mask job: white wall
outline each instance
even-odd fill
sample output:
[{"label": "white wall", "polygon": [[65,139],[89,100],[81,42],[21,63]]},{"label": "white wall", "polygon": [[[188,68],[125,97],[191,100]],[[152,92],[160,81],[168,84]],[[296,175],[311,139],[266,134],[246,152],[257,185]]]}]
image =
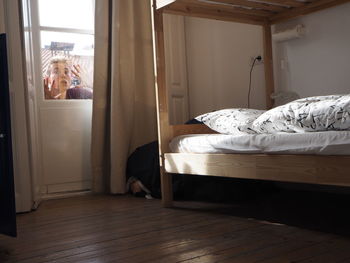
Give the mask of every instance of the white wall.
[{"label": "white wall", "polygon": [[[258,26],[204,19],[198,18],[186,17],[185,21],[186,39],[187,62],[188,72],[190,116],[193,117],[199,114],[217,109],[235,107],[247,107],[247,97],[249,80],[250,62],[250,58],[259,55],[263,55],[262,28]],[[263,65],[259,65],[254,68],[253,74],[251,104],[252,108],[264,109],[266,105],[265,102],[264,74]]]},{"label": "white wall", "polygon": [[[276,89],[281,90],[289,89],[297,92],[301,97],[342,93],[350,93],[350,3],[318,12],[277,26],[276,29],[280,30],[300,23],[305,25],[307,30],[306,37],[299,39],[290,41],[275,45]],[[288,66],[285,70],[281,70],[280,65],[281,58],[288,61]]]},{"label": "white wall", "polygon": [[[236,23],[186,17],[185,22],[189,93],[190,116],[193,117],[204,112],[227,107],[246,107],[247,99],[247,90],[249,78],[249,61],[251,56],[262,54],[262,32],[260,27]],[[342,93],[350,93],[350,2],[343,5],[318,12],[276,26],[275,30],[279,30],[299,24],[305,24],[307,31],[305,38],[274,44],[274,58],[276,90],[291,90],[296,92],[302,97]],[[263,65],[258,65],[254,70],[253,74],[251,108],[265,108],[264,78]],[[281,70],[281,60],[285,60],[285,68]]]}]

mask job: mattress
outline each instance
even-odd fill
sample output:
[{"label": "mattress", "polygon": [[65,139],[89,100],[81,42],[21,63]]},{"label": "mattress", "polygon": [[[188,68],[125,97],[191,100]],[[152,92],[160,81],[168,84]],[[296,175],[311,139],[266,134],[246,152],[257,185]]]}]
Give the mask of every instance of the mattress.
[{"label": "mattress", "polygon": [[251,153],[288,154],[305,154],[328,155],[350,155],[350,131],[327,131],[325,132],[293,133],[261,134],[234,135],[216,134],[195,134],[179,136],[173,139],[170,144],[171,151],[175,153]]}]

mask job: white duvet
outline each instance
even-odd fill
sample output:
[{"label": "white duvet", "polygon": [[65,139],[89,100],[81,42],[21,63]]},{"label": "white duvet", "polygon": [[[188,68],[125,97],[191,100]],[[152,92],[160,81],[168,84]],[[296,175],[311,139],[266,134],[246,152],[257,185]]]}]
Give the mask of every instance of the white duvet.
[{"label": "white duvet", "polygon": [[327,131],[326,132],[292,133],[260,134],[235,135],[215,134],[207,134],[203,135],[197,134],[180,136],[173,139],[170,144],[171,152],[194,153],[259,153],[282,154],[306,154],[329,155],[350,155],[350,131]]}]

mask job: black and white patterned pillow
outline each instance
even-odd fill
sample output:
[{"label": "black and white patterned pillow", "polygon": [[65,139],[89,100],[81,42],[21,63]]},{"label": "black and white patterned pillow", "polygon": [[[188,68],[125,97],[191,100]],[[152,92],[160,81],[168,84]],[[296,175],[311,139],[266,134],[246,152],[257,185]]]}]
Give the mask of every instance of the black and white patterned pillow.
[{"label": "black and white patterned pillow", "polygon": [[257,133],[251,129],[251,125],[255,119],[266,111],[261,110],[249,109],[234,108],[232,109],[225,109],[212,112],[201,115],[195,118],[197,120],[202,122],[210,128],[220,133],[225,134],[232,134],[236,135],[243,134],[252,134]]},{"label": "black and white patterned pillow", "polygon": [[339,130],[350,130],[350,95],[331,95],[329,96],[321,96],[299,99],[284,105],[271,109],[260,116],[253,122],[252,127],[256,132],[261,133],[294,132],[309,132],[316,131]]}]

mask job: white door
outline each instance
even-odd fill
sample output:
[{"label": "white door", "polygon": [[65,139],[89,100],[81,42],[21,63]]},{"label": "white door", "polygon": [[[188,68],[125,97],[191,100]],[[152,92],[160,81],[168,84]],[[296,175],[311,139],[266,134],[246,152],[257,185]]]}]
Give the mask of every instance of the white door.
[{"label": "white door", "polygon": [[34,66],[34,89],[32,96],[35,97],[36,110],[32,112],[31,121],[36,120],[35,132],[38,158],[35,164],[39,175],[37,181],[40,186],[40,194],[52,194],[66,192],[86,190],[91,189],[90,148],[91,130],[93,74],[94,28],[94,0],[35,0],[30,2],[30,10],[32,33],[32,43]]}]

